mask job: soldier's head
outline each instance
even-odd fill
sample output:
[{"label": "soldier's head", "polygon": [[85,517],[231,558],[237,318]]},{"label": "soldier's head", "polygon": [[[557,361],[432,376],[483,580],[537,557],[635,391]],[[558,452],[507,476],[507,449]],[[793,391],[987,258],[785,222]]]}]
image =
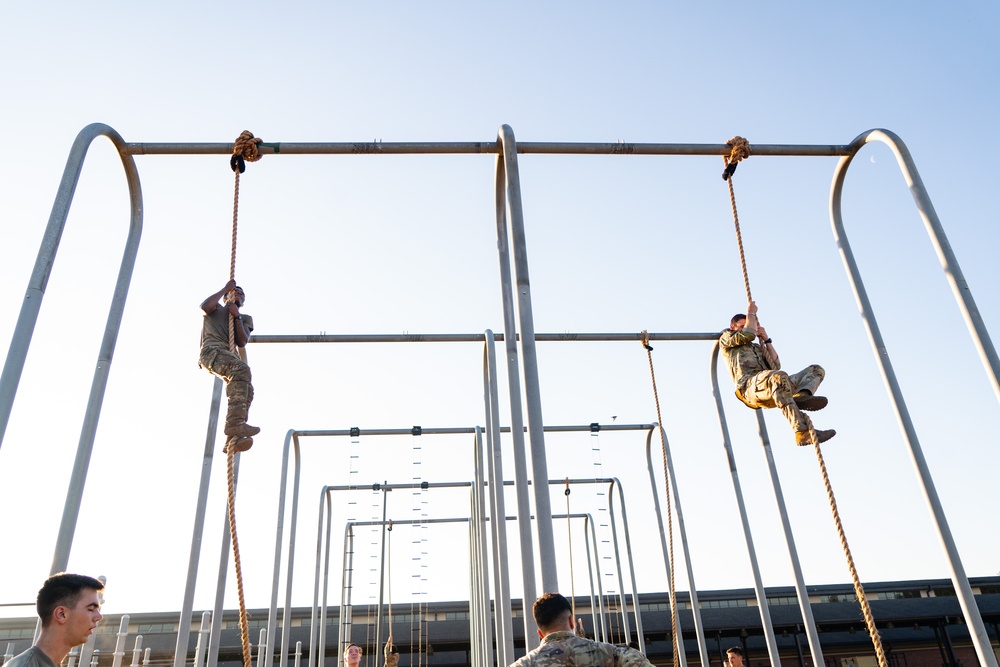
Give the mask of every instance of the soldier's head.
[{"label": "soldier's head", "polygon": [[573,630],[575,626],[572,616],[572,605],[565,597],[557,593],[547,593],[536,600],[532,608],[533,617],[538,628],[538,633],[542,637],[552,632],[563,630]]},{"label": "soldier's head", "polygon": [[346,664],[353,667],[359,665],[363,650],[358,644],[350,643],[344,648],[343,659]]},{"label": "soldier's head", "polygon": [[726,650],[727,657],[730,667],[742,667],[743,663],[743,652],[741,646],[734,646]]},{"label": "soldier's head", "polygon": [[730,323],[730,330],[741,331],[744,327],[746,323],[747,318],[746,314],[738,313],[732,317]]},{"label": "soldier's head", "polygon": [[[103,590],[104,586],[101,581],[88,576],[75,574],[59,573],[48,578],[39,591],[36,600],[36,609],[43,627],[47,627],[52,623],[55,613],[62,608],[71,612],[75,610],[85,593],[92,594],[87,596],[88,601],[97,600],[97,593]],[[97,612],[98,620],[101,615]]]},{"label": "soldier's head", "polygon": [[231,301],[235,302],[238,307],[243,307],[245,300],[245,292],[240,286],[236,286],[233,291],[225,293],[223,300],[224,303],[228,303]]}]

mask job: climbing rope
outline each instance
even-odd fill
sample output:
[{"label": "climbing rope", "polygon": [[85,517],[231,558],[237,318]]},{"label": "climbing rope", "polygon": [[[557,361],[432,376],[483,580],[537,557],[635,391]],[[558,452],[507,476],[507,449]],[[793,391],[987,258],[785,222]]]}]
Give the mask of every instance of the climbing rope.
[{"label": "climbing rope", "polygon": [[566,515],[568,542],[570,579],[571,589],[571,613],[576,620],[575,597],[575,582],[573,562],[572,535],[571,525],[570,496],[571,492],[569,478],[565,477],[565,489],[564,493],[566,501]]},{"label": "climbing rope", "polygon": [[735,136],[725,144],[731,148],[729,156],[724,156],[725,168],[722,177],[727,181],[733,213],[740,259],[748,303],[752,300],[745,255],[743,246],[732,177],[740,160],[748,158],[751,154],[749,142],[744,137]]},{"label": "climbing rope", "polygon": [[678,633],[675,588],[674,550],[673,545],[672,512],[671,492],[666,439],[664,431],[652,357],[653,348],[649,343],[649,333],[644,329],[641,334],[641,342],[647,353],[657,415],[657,421],[660,434],[665,484],[665,494],[667,510],[667,529],[669,537],[669,591],[671,614],[671,629],[673,653],[673,663],[675,667],[679,664],[680,640]]},{"label": "climbing rope", "polygon": [[[874,621],[868,601],[856,569],[839,513],[835,497],[818,440],[811,429],[811,435],[836,527],[850,570],[857,598],[861,607],[866,626],[873,643],[878,661],[880,667],[887,667],[887,663],[881,642],[881,638]],[[748,302],[752,301],[751,293],[733,185],[733,178],[738,162],[749,157],[751,153],[749,142],[742,137],[735,136],[726,143],[731,148],[730,155],[724,156],[725,168],[722,176],[728,183],[745,288]]]},{"label": "climbing rope", "polygon": [[880,634],[877,629],[868,601],[857,571],[840,517],[836,501],[819,443],[816,443],[815,449],[822,476],[837,530],[850,571],[855,590],[856,596],[861,607],[866,626],[872,641],[880,667],[887,667],[887,660],[882,646]]},{"label": "climbing rope", "polygon": [[[242,571],[236,524],[235,505],[236,482],[235,477],[235,447],[229,447],[227,451],[228,477],[228,513],[230,537],[233,550],[239,605],[239,617],[244,667],[252,667],[252,659],[242,575]],[[235,174],[235,184],[230,268],[230,280],[235,280],[235,273],[237,242],[238,210],[240,174],[245,170],[245,161],[257,161],[259,157],[257,145],[262,139],[255,139],[252,133],[244,130],[234,144],[233,156],[229,163]],[[229,317],[229,343],[231,351],[238,354],[246,362],[245,351],[236,344],[234,318]]]}]

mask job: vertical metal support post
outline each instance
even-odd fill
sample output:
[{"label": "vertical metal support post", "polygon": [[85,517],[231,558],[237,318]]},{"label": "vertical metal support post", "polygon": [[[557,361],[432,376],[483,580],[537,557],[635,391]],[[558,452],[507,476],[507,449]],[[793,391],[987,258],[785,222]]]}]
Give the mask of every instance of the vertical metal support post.
[{"label": "vertical metal support post", "polygon": [[[281,548],[287,492],[287,479],[290,451],[294,457],[294,472],[288,548],[288,562],[286,574],[286,587],[281,645],[280,667],[286,667],[287,655],[291,632],[291,603],[297,523],[297,516],[300,487],[301,456],[297,432],[291,429],[286,434],[283,449],[275,540],[275,562],[273,571],[271,605],[269,610],[268,637],[274,636],[278,584],[281,558]],[[268,651],[265,663],[266,667],[270,667],[272,663],[271,651]]]},{"label": "vertical metal support post", "polygon": [[492,551],[494,567],[495,607],[494,615],[497,631],[498,664],[504,666],[514,662],[512,614],[509,583],[508,554],[506,535],[506,516],[501,448],[501,431],[499,413],[499,396],[494,335],[491,330],[485,330],[486,342],[484,353],[484,382],[485,386],[487,467],[492,539]]},{"label": "vertical metal support post", "polygon": [[126,614],[121,617],[119,630],[116,636],[116,643],[113,655],[112,667],[122,667],[125,651],[125,644],[128,633],[129,615]]},{"label": "vertical metal support post", "polygon": [[190,636],[190,630],[193,613],[193,603],[202,543],[216,436],[218,424],[223,384],[223,380],[215,376],[213,383],[213,388],[199,488],[186,581],[176,640],[173,667],[184,667]]},{"label": "vertical metal support post", "polygon": [[713,346],[711,356],[710,372],[713,394],[716,404],[723,441],[741,521],[754,581],[754,588],[771,665],[780,667],[780,654],[776,640],[761,576],[736,464],[733,452],[718,381],[718,360],[720,348],[717,341]]},{"label": "vertical metal support post", "polygon": [[[320,627],[319,623],[326,624],[321,612],[320,599],[319,595],[321,578],[321,569],[323,546],[323,528],[326,508],[329,503],[328,486],[324,486],[321,491],[318,512],[318,521],[316,543],[313,600],[310,619],[309,652],[307,666],[312,667],[316,664],[315,658],[316,636]],[[325,612],[325,603],[321,610]],[[326,645],[321,638],[321,645]]]},{"label": "vertical metal support post", "polygon": [[382,488],[383,507],[380,566],[379,597],[377,608],[375,635],[375,646],[377,651],[381,646],[382,616],[384,597],[386,554],[387,508],[387,494],[390,489],[386,480]]},{"label": "vertical metal support post", "polygon": [[353,629],[353,621],[352,608],[354,540],[353,523],[348,522],[345,528],[343,566],[339,626],[338,655],[351,640]]},{"label": "vertical metal support post", "polygon": [[[693,619],[701,664],[708,665],[710,661],[704,631],[693,570],[680,501],[679,491],[674,471],[667,437],[660,424],[659,426],[663,439],[661,443],[665,451],[666,465],[666,473],[669,477],[678,524],[688,579]],[[669,569],[670,563],[667,555],[658,497],[658,489],[653,471],[651,451],[651,439],[654,429],[649,430],[646,441],[647,464],[656,514],[660,528],[661,545],[664,549],[664,561]],[[683,637],[679,616],[678,614],[679,660],[682,667],[686,664]]]},{"label": "vertical metal support post", "polygon": [[816,665],[824,664],[822,648],[801,569],[801,565],[797,552],[778,475],[771,448],[762,410],[756,411],[759,434],[768,466],[777,507],[785,537],[794,576],[794,583],[805,630],[813,660]]},{"label": "vertical metal support post", "polygon": [[[325,521],[325,540],[318,535],[317,560],[317,575],[321,592],[318,639],[317,650],[319,654],[319,663],[320,667],[325,663],[329,581],[330,550],[331,546],[332,514],[331,498],[328,487],[324,486],[323,493],[326,511],[324,520],[323,511],[320,512],[320,522]],[[319,547],[320,543],[324,544],[322,558],[320,558]],[[319,565],[322,561],[322,573],[320,576]],[[339,657],[340,646],[338,646],[338,655]],[[322,531],[322,522],[320,528]]]},{"label": "vertical metal support post", "polygon": [[[613,478],[611,482],[611,488],[609,494],[609,513],[611,517],[612,528],[616,553],[616,559],[618,559],[618,542],[615,525],[613,504],[614,492],[616,487],[621,505],[621,511],[626,550],[626,557],[630,579],[630,587],[636,626],[636,630],[640,652],[645,653],[645,639],[643,629],[635,575],[634,563],[632,554],[630,536],[623,492],[620,480]],[[627,604],[623,604],[623,615],[626,632],[626,643],[628,640],[628,609]],[[685,665],[686,661],[682,657],[680,665]],[[621,571],[619,566],[619,579],[621,582]]]},{"label": "vertical metal support post", "polygon": [[498,138],[503,150],[502,160],[505,170],[506,200],[509,204],[510,229],[517,289],[518,319],[520,326],[521,357],[523,361],[524,388],[528,415],[528,426],[532,463],[532,477],[536,482],[534,489],[536,524],[542,587],[546,591],[558,591],[558,585],[550,495],[546,482],[548,478],[544,439],[544,424],[542,415],[529,277],[523,211],[520,188],[516,143],[512,129],[507,125],[501,125]]},{"label": "vertical metal support post", "polygon": [[[223,537],[220,552],[219,570],[217,582],[215,604],[213,610],[210,640],[207,650],[207,667],[217,667],[220,641],[223,620],[225,591],[227,580],[231,540],[229,525],[228,506],[224,523]],[[234,464],[234,490],[238,483],[240,460],[241,455],[237,454]]]},{"label": "vertical metal support post", "polygon": [[[595,564],[600,562],[593,517],[588,513],[585,518],[585,525],[584,529],[588,568],[588,572],[590,579],[592,620],[593,624],[593,635],[601,641],[607,642],[607,635],[603,605],[603,594],[599,572],[596,578],[597,582],[596,606],[594,601]],[[593,561],[591,557],[591,547],[593,551]]]},{"label": "vertical metal support post", "polygon": [[493,646],[494,638],[490,622],[489,566],[487,554],[486,531],[487,518],[485,507],[485,470],[484,461],[485,455],[482,430],[478,425],[475,429],[476,473],[476,483],[474,494],[476,512],[469,524],[474,523],[476,528],[478,566],[477,573],[477,591],[479,595],[481,622],[479,630],[483,641],[482,651],[483,667],[491,667],[493,663]]},{"label": "vertical metal support post", "polygon": [[205,656],[208,647],[209,639],[209,634],[211,627],[211,614],[208,612],[203,612],[195,649],[195,653],[193,663],[193,667],[200,667],[204,664]]},{"label": "vertical metal support post", "polygon": [[836,170],[831,190],[831,218],[835,237],[878,363],[926,500],[951,570],[952,581],[980,662],[985,667],[999,667],[969,582],[906,405],[848,239],[844,228],[841,203],[846,173],[857,151],[869,141],[882,141],[892,149],[937,252],[939,259],[958,302],[998,399],[1000,401],[1000,361],[939,220],[908,150],[898,136],[886,130],[872,130],[857,137],[851,145],[854,150],[852,154],[841,158]]},{"label": "vertical metal support post", "polygon": [[[515,473],[515,487],[521,561],[523,601],[522,608],[526,609],[537,598],[529,490],[521,397],[521,384],[517,345],[517,339],[507,226],[506,169],[504,159],[499,156],[496,165],[495,196],[499,262],[503,308],[504,332],[510,413],[510,425]],[[530,614],[523,613],[525,647],[528,652],[538,646],[537,629]]]}]

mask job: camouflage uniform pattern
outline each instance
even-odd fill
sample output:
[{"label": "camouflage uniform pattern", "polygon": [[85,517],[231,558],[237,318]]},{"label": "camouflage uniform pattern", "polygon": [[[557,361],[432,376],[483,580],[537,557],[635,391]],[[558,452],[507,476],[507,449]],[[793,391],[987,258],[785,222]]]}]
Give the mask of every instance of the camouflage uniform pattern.
[{"label": "camouflage uniform pattern", "polygon": [[796,433],[813,429],[811,419],[800,411],[792,398],[796,392],[807,390],[814,395],[825,376],[825,370],[819,365],[811,365],[799,372],[790,375],[780,369],[780,360],[775,352],[774,363],[770,363],[760,345],[753,342],[757,336],[756,330],[746,326],[742,331],[724,330],[719,341],[731,376],[736,387],[736,396],[751,408],[779,408]]},{"label": "camouflage uniform pattern", "polygon": [[606,643],[598,642],[577,636],[572,630],[551,632],[543,638],[540,646],[512,664],[511,667],[652,667],[647,658],[638,650]]},{"label": "camouflage uniform pattern", "polygon": [[[227,422],[245,422],[254,393],[251,381],[251,372],[249,366],[236,354],[229,350],[229,314],[226,308],[218,307],[211,313],[204,316],[199,361],[200,366],[225,381],[228,401]],[[248,315],[241,314],[240,318],[248,335],[253,329],[253,319]]]}]

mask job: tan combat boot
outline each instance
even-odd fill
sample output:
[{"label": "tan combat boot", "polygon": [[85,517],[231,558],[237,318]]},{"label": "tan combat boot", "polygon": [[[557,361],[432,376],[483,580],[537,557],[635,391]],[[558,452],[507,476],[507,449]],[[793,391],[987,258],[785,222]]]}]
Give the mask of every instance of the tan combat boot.
[{"label": "tan combat boot", "polygon": [[249,450],[253,444],[253,440],[251,437],[239,436],[229,436],[227,439],[222,451],[226,454],[243,452]]},{"label": "tan combat boot", "polygon": [[[829,440],[836,435],[836,431],[832,428],[827,430],[799,431],[795,432],[796,442],[797,446],[806,446],[814,444],[818,444]],[[810,434],[815,434],[815,442]]]}]

